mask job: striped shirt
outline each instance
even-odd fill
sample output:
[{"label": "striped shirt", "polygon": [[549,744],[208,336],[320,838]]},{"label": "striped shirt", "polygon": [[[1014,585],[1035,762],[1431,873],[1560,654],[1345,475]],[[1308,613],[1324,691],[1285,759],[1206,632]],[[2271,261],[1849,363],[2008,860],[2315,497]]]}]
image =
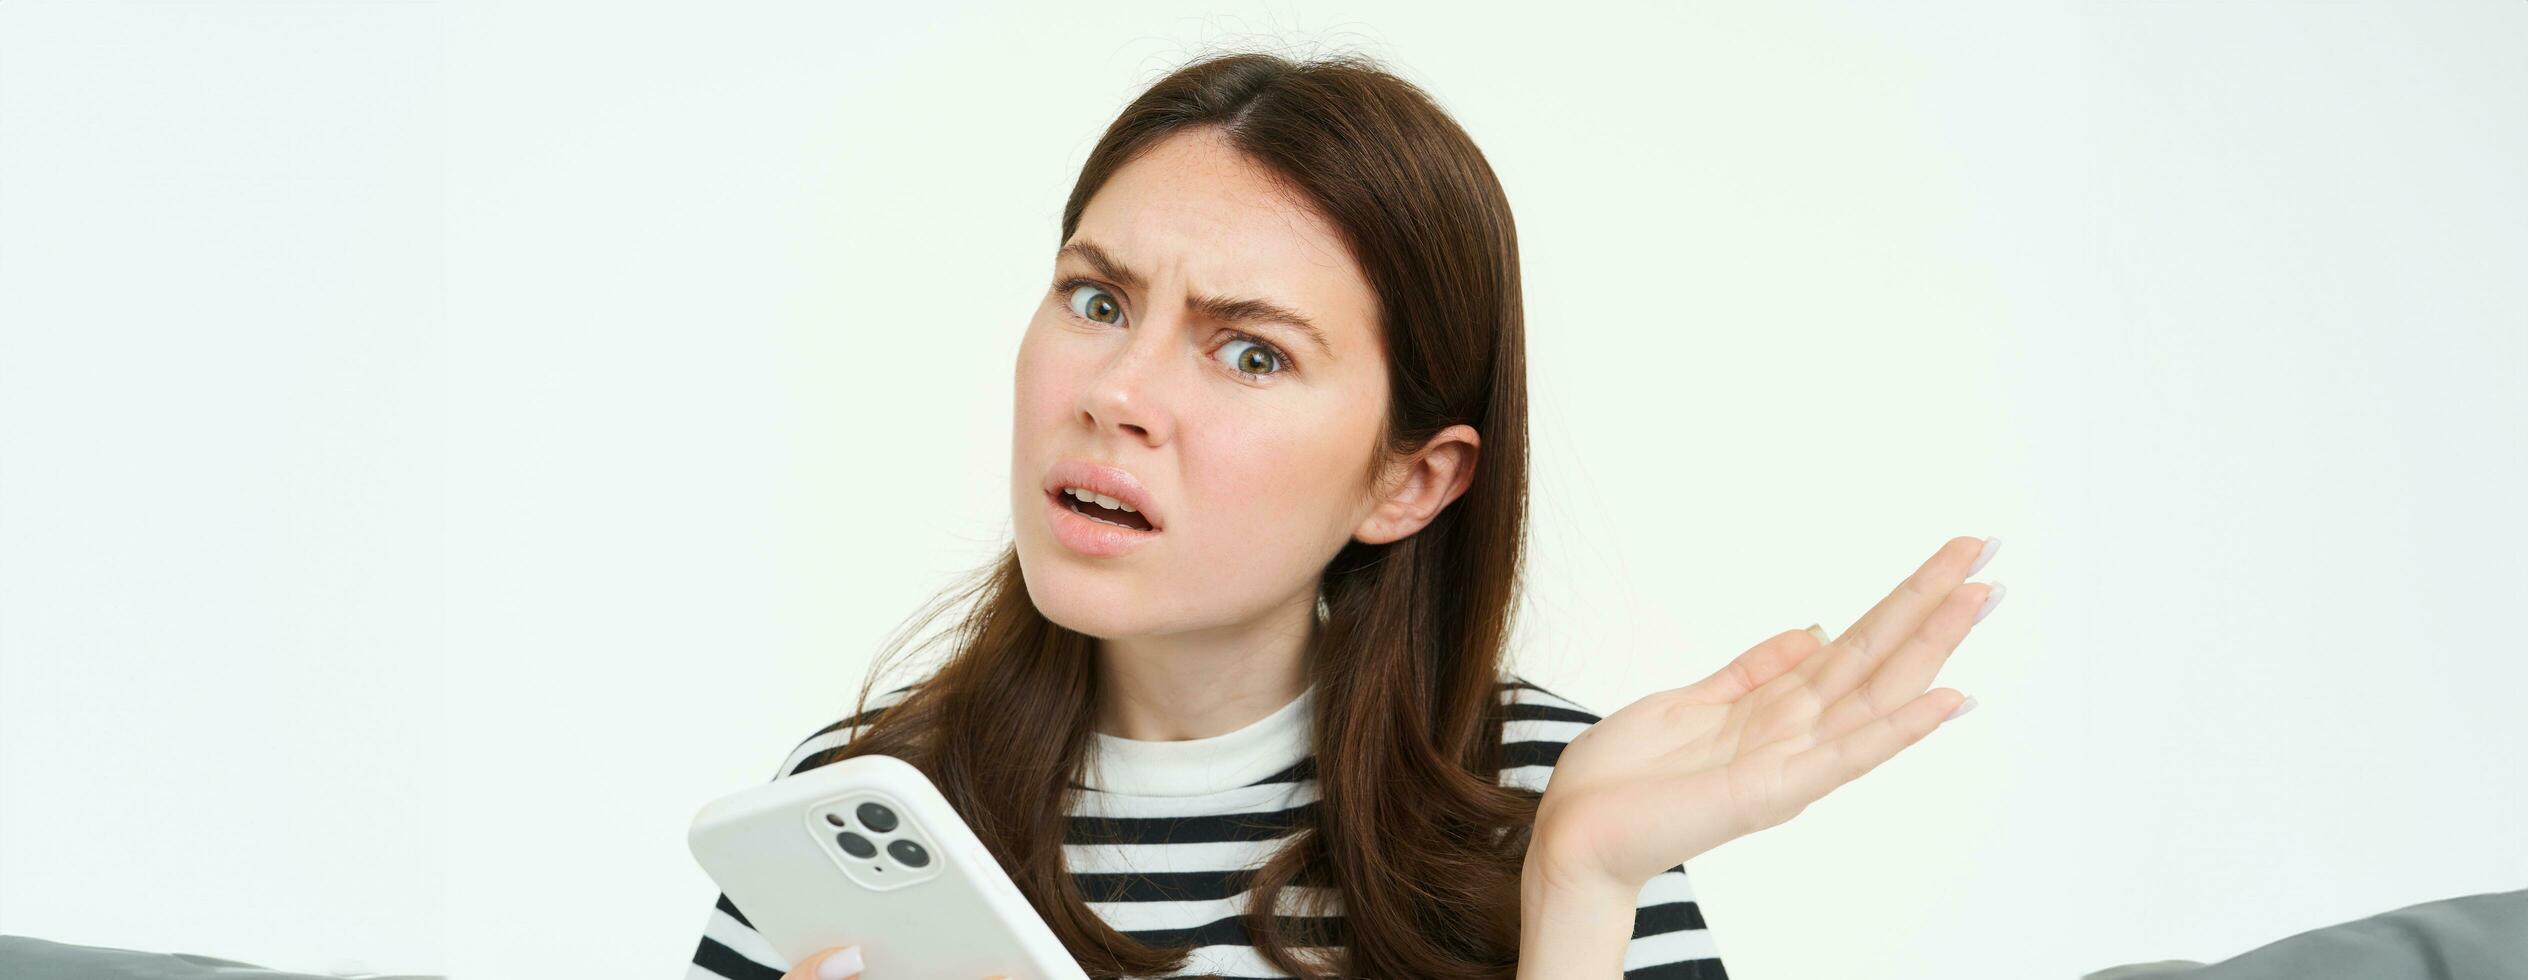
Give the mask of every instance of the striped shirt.
[{"label": "striped shirt", "polygon": [[[1089,901],[1092,911],[1120,932],[1147,943],[1196,947],[1176,977],[1287,977],[1259,954],[1239,919],[1250,896],[1245,883],[1283,838],[1299,828],[1319,796],[1308,739],[1312,689],[1272,715],[1225,735],[1175,742],[1130,740],[1099,734],[1074,801],[1064,860],[1084,896],[1115,896],[1115,901]],[[1653,876],[1639,895],[1623,964],[1626,980],[1724,980],[1727,976],[1682,864]],[[1600,716],[1513,675],[1501,684],[1501,698],[1508,706],[1500,784],[1542,793],[1563,747]],[[709,914],[686,980],[778,980],[790,965],[722,894]],[[911,690],[910,686],[871,697],[869,713],[828,724],[793,749],[772,778],[777,780],[836,760],[836,748]],[[1302,914],[1294,903],[1321,896],[1327,909],[1340,907],[1330,889],[1295,885],[1284,888],[1284,913]]]}]

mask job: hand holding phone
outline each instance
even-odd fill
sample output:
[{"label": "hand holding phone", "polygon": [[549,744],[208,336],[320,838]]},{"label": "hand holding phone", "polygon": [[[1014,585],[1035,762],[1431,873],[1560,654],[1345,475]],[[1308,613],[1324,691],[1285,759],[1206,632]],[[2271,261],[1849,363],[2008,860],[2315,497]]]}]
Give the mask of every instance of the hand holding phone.
[{"label": "hand holding phone", "polygon": [[849,758],[715,799],[696,815],[687,836],[693,856],[755,929],[793,968],[786,977],[796,980],[817,976],[810,965],[860,969],[843,956],[863,960],[872,980],[1002,976],[1014,980],[1089,980],[1060,941],[953,807],[915,766],[890,756],[874,754]]},{"label": "hand holding phone", "polygon": [[[808,958],[783,975],[782,980],[868,980],[862,976],[863,962],[857,945],[827,949]],[[1009,978],[996,974],[983,980],[1009,980]]]}]

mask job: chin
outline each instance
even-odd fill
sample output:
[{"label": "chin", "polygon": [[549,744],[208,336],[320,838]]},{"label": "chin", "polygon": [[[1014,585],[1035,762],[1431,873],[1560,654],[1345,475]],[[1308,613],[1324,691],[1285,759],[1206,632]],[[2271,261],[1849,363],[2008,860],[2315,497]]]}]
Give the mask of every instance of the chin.
[{"label": "chin", "polygon": [[1106,568],[1082,565],[1058,543],[1046,539],[1034,544],[1022,539],[1017,546],[1022,576],[1030,601],[1045,618],[1069,630],[1100,638],[1134,635],[1146,632],[1150,606],[1131,577]]},{"label": "chin", "polygon": [[1097,594],[1097,590],[1053,585],[1041,587],[1032,579],[1029,583],[1030,598],[1037,610],[1049,621],[1078,633],[1103,639],[1137,635],[1147,631],[1146,613],[1141,611],[1138,603]]}]

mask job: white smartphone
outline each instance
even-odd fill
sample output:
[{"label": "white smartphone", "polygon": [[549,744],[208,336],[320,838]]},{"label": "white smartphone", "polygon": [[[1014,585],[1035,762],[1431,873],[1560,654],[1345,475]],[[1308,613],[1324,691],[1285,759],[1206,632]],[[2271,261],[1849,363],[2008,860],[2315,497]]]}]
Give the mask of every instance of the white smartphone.
[{"label": "white smartphone", "polygon": [[1017,980],[1088,980],[1085,975],[988,850],[919,769],[895,757],[873,754],[849,758],[715,799],[697,813],[687,839],[698,863],[764,938],[793,966],[827,947],[860,945],[867,975],[874,980],[976,980],[998,974]]}]

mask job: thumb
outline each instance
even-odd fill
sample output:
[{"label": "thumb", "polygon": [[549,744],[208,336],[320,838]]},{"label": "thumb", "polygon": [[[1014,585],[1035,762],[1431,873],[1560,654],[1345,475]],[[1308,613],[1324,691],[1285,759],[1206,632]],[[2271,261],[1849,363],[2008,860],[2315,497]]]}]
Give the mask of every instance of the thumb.
[{"label": "thumb", "polygon": [[863,954],[857,944],[826,949],[806,959],[784,975],[783,980],[849,980],[860,976],[864,968]]}]

